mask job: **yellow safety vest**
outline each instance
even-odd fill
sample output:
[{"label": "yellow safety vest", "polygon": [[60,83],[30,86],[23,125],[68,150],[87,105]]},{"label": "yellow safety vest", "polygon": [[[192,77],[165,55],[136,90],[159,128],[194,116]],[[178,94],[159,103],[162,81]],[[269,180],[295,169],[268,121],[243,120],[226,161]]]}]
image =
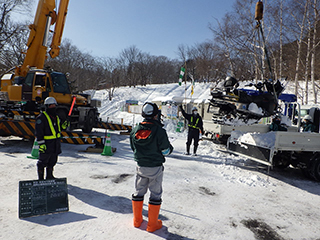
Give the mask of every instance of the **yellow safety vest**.
[{"label": "yellow safety vest", "polygon": [[191,120],[189,124],[188,125],[188,126],[196,129],[201,129],[198,127],[197,126],[199,119],[200,118],[197,118],[196,123],[193,125],[190,124],[193,122],[193,116],[191,116]]},{"label": "yellow safety vest", "polygon": [[57,134],[51,120],[50,116],[45,112],[43,112],[46,117],[48,121],[48,123],[52,133],[52,135],[48,136],[44,136],[45,141],[46,140],[49,140],[54,139],[62,137],[61,136],[60,131],[61,133],[60,125],[60,121],[58,115],[57,117],[58,131],[59,131]]}]

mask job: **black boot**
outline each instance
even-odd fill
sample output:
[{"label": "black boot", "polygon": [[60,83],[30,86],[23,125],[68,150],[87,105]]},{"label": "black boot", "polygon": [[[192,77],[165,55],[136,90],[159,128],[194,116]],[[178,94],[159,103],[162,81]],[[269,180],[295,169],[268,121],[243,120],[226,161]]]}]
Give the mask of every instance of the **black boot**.
[{"label": "black boot", "polygon": [[196,154],[198,146],[199,145],[195,145],[194,148],[194,152],[193,152],[195,156],[198,154]]},{"label": "black boot", "polygon": [[38,167],[37,171],[38,173],[38,180],[44,180],[44,168]]},{"label": "black boot", "polygon": [[46,179],[55,179],[55,177],[53,175],[53,168],[49,167],[47,167],[46,170]]},{"label": "black boot", "polygon": [[186,153],[184,154],[189,155],[190,155],[190,145],[187,144],[186,147]]}]

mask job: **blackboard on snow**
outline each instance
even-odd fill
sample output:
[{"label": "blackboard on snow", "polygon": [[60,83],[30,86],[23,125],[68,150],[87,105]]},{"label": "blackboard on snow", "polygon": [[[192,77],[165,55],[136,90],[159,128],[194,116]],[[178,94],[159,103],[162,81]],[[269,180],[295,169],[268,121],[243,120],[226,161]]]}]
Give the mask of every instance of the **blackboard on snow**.
[{"label": "blackboard on snow", "polygon": [[19,181],[19,218],[23,218],[32,216],[48,214],[51,213],[69,211],[68,201],[67,178],[58,178],[60,179],[45,180],[41,180]]}]

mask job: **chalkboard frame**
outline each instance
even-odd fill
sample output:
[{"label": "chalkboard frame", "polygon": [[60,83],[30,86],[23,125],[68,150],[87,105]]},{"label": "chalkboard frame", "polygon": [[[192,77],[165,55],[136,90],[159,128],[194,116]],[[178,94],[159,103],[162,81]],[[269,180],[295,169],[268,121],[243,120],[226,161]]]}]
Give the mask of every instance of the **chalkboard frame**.
[{"label": "chalkboard frame", "polygon": [[49,214],[59,212],[64,212],[69,211],[68,197],[67,180],[66,178],[56,178],[58,179],[42,180],[37,180],[19,181],[19,218],[24,218],[34,216]]}]

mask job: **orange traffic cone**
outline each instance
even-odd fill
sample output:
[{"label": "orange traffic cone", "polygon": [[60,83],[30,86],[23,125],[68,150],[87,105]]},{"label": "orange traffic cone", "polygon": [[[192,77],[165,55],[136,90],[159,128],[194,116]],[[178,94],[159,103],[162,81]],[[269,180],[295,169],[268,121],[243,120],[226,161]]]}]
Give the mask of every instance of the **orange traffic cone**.
[{"label": "orange traffic cone", "polygon": [[104,148],[102,153],[101,154],[101,155],[106,156],[112,156],[113,154],[111,146],[111,137],[109,133],[108,133],[106,138]]},{"label": "orange traffic cone", "polygon": [[27,156],[27,158],[38,159],[39,157],[39,146],[36,138],[35,140],[32,148],[31,155],[32,156]]}]

